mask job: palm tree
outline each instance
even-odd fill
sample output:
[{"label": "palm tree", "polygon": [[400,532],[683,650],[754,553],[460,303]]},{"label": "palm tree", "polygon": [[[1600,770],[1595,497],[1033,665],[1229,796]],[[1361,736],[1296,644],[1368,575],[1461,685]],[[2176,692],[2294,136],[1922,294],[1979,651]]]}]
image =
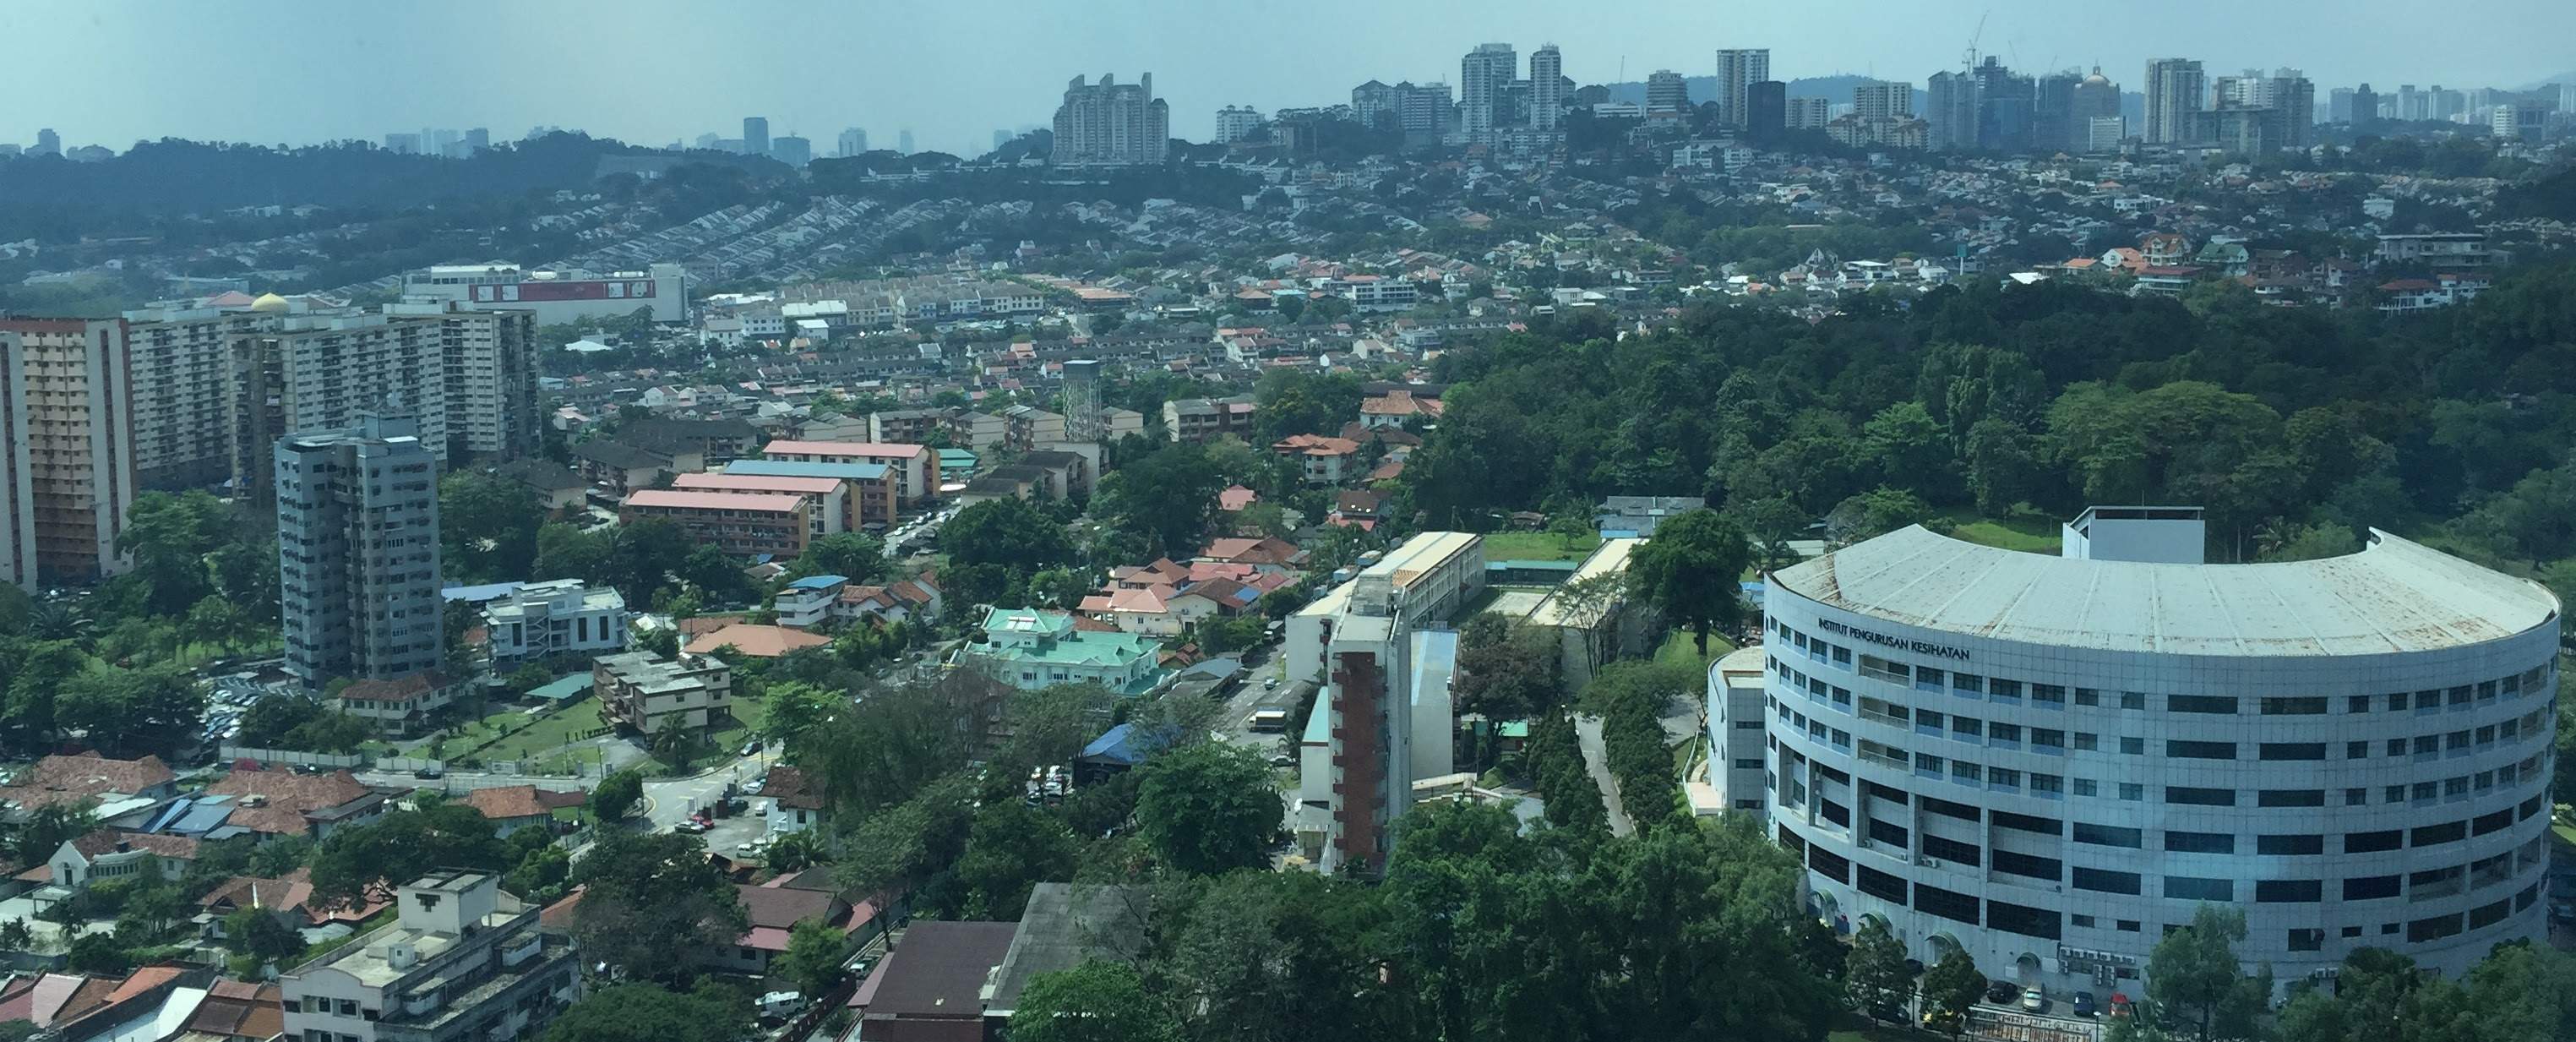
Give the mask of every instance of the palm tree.
[{"label": "palm tree", "polygon": [[95,629],[95,623],[82,602],[68,599],[55,599],[36,604],[28,619],[28,634],[42,640],[80,640],[86,638]]},{"label": "palm tree", "polygon": [[768,867],[777,873],[784,874],[809,868],[828,860],[828,851],[811,828],[784,834],[767,854]]},{"label": "palm tree", "polygon": [[662,726],[650,739],[651,751],[666,761],[675,765],[685,762],[688,753],[696,744],[695,735],[689,730],[682,717],[675,715],[666,718]]}]

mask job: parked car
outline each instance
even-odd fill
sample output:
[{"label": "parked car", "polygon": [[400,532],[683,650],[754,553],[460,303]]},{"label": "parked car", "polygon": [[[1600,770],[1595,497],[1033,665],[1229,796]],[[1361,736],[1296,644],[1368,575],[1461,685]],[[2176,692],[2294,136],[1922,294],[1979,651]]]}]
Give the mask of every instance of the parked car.
[{"label": "parked car", "polygon": [[443,768],[438,766],[424,766],[414,770],[413,775],[416,779],[435,780],[443,778],[444,774]]},{"label": "parked car", "polygon": [[2074,1015],[2087,1018],[2095,1016],[2098,1010],[2094,994],[2088,991],[2079,991],[2075,993],[2073,1011]]},{"label": "parked car", "polygon": [[2009,1004],[2017,997],[2021,990],[2019,986],[2007,980],[1994,980],[1989,983],[1985,998],[1987,1002],[1994,1004]]},{"label": "parked car", "polygon": [[760,740],[753,740],[742,747],[740,755],[746,757],[758,754],[763,750],[764,746]]},{"label": "parked car", "polygon": [[690,818],[681,821],[673,826],[673,832],[694,834],[707,832],[709,826],[704,822],[694,818]]},{"label": "parked car", "polygon": [[2033,1012],[2043,1012],[2049,1008],[2049,1001],[2042,989],[2034,986],[2026,989],[2022,992],[2020,1003],[2022,1009]]}]

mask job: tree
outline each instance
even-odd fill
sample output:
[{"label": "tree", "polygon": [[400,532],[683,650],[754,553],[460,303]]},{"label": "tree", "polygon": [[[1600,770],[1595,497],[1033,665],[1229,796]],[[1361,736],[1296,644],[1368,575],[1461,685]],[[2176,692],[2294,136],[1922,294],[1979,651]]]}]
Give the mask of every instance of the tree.
[{"label": "tree", "polygon": [[1024,577],[1046,567],[1068,563],[1076,559],[1075,549],[1061,526],[1038,510],[1035,505],[1015,497],[1005,497],[965,506],[939,530],[941,546],[954,565],[999,565],[1011,570],[1014,577]]},{"label": "tree", "polygon": [[1114,520],[1120,528],[1150,537],[1148,544],[1164,556],[1183,557],[1196,552],[1219,509],[1217,496],[1226,486],[1226,478],[1199,446],[1174,442],[1148,456],[1128,462],[1102,480],[1095,511]]},{"label": "tree", "polygon": [[1695,510],[1666,518],[1656,526],[1654,536],[1632,552],[1628,573],[1632,591],[1642,600],[1653,605],[1668,620],[1691,628],[1700,657],[1707,658],[1710,629],[1735,627],[1741,613],[1740,582],[1752,556],[1743,532],[1734,522],[1713,511]]},{"label": "tree", "polygon": [[2243,910],[2204,902],[2195,909],[2191,925],[2164,935],[2151,952],[2147,976],[2147,995],[2155,1004],[2159,1022],[2185,1029],[2201,1041],[2252,1037],[2258,1017],[2265,1011],[2272,988],[2269,969],[2251,978],[2244,973],[2233,946],[2246,935]]},{"label": "tree", "polygon": [[1167,1042],[1179,1036],[1170,1016],[1145,990],[1137,972],[1122,964],[1093,959],[1068,970],[1032,975],[1010,1019],[1010,1037],[1016,1042]]},{"label": "tree", "polygon": [[608,828],[574,866],[573,881],[585,887],[583,899],[575,907],[573,927],[584,953],[619,968],[629,979],[674,984],[690,980],[708,954],[732,943],[746,928],[743,912],[731,884],[706,858],[703,842],[696,836],[666,832],[640,833]]},{"label": "tree", "polygon": [[538,554],[537,536],[544,521],[543,507],[532,488],[494,473],[469,469],[448,472],[440,477],[438,494],[443,563],[450,573],[471,583],[527,578]]},{"label": "tree", "polygon": [[345,908],[361,906],[369,895],[406,882],[432,867],[498,871],[508,868],[502,846],[489,820],[469,804],[445,802],[430,794],[415,795],[413,809],[392,811],[370,825],[335,830],[316,848],[312,861],[313,893],[318,902]]},{"label": "tree", "polygon": [[1925,973],[1922,982],[1922,997],[1941,1014],[1934,1022],[1948,1033],[1957,1034],[1964,1031],[1967,1015],[1984,993],[1988,980],[1976,969],[1972,956],[1953,948]]},{"label": "tree", "polygon": [[1903,944],[1894,938],[1883,921],[1873,916],[1865,918],[1855,934],[1847,955],[1844,982],[1849,1003],[1864,1014],[1878,1020],[1902,1020],[1912,985]]},{"label": "tree", "polygon": [[21,864],[43,864],[50,860],[64,843],[99,829],[99,822],[91,813],[91,801],[59,802],[45,804],[34,809],[8,833],[10,853]]},{"label": "tree", "polygon": [[769,868],[774,872],[782,874],[801,871],[830,860],[830,853],[814,829],[801,829],[782,836],[770,847],[765,859]]},{"label": "tree", "polygon": [[966,765],[966,722],[986,719],[978,714],[999,706],[1009,688],[974,671],[960,670],[942,677],[937,683],[882,690],[831,717],[792,747],[809,780],[819,781],[829,810],[857,820],[908,800],[930,782]]},{"label": "tree", "polygon": [[531,662],[521,666],[512,672],[507,681],[508,685],[514,690],[523,694],[531,692],[552,682],[554,678],[552,671],[537,663]]},{"label": "tree", "polygon": [[891,570],[882,539],[866,533],[845,531],[822,536],[809,542],[804,552],[790,564],[781,579],[791,580],[816,575],[842,575],[854,584],[872,584],[888,576]]},{"label": "tree", "polygon": [[235,954],[249,956],[262,963],[277,962],[302,951],[306,947],[303,938],[280,919],[277,910],[254,905],[237,909],[224,918],[224,946]]},{"label": "tree", "polygon": [[629,768],[607,774],[588,797],[589,810],[595,820],[604,824],[622,821],[643,798],[641,771]]},{"label": "tree", "polygon": [[108,932],[93,932],[80,935],[70,942],[67,958],[67,967],[76,972],[106,976],[121,976],[134,968],[132,953]]},{"label": "tree", "polygon": [[967,891],[965,912],[968,918],[983,920],[1017,920],[1037,882],[1070,882],[1079,860],[1079,840],[1052,816],[1015,799],[988,804],[976,812],[965,850],[955,866],[959,882]]},{"label": "tree", "polygon": [[771,974],[795,984],[798,991],[810,999],[818,999],[829,991],[842,977],[842,961],[847,939],[841,931],[819,917],[808,917],[795,923],[790,931],[788,947],[771,967]]},{"label": "tree", "polygon": [[1264,865],[1285,811],[1270,769],[1255,751],[1225,743],[1208,742],[1163,752],[1138,768],[1141,778],[1136,814],[1139,831],[1163,863],[1185,874],[1212,874]]},{"label": "tree", "polygon": [[[764,710],[761,733],[774,742],[791,743],[825,724],[837,713],[853,706],[853,700],[845,693],[798,681],[772,681],[763,696]],[[791,757],[795,755],[796,745],[790,744]]]},{"label": "tree", "polygon": [[675,992],[649,984],[620,984],[594,990],[554,1019],[542,1037],[543,1042],[735,1042],[751,1033],[754,1023],[748,1003],[710,979],[691,992]]}]

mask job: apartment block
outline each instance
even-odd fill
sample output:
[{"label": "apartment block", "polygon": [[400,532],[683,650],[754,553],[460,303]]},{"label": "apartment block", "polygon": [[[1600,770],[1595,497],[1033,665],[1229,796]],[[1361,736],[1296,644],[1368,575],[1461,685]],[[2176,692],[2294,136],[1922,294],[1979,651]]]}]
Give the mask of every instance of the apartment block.
[{"label": "apartment block", "polygon": [[936,494],[937,453],[919,444],[806,441],[782,441],[769,442],[761,454],[771,461],[811,463],[875,463],[887,466],[893,478],[899,509]]},{"label": "apartment block", "polygon": [[1243,437],[1251,433],[1256,412],[1256,404],[1252,395],[1242,395],[1219,399],[1168,399],[1163,406],[1163,416],[1167,433],[1172,441],[1199,444],[1227,434]]},{"label": "apartment block", "polygon": [[641,489],[629,493],[620,508],[620,522],[630,524],[646,518],[664,517],[680,525],[695,541],[712,545],[727,554],[740,557],[772,556],[786,558],[801,555],[812,533],[812,507],[803,496],[787,494]]},{"label": "apartment block", "polygon": [[484,606],[488,650],[496,665],[531,661],[558,654],[595,654],[623,652],[629,639],[626,605],[621,594],[613,588],[592,588],[577,578],[527,583]]},{"label": "apartment block", "polygon": [[279,530],[285,669],[316,688],[334,678],[393,679],[436,669],[442,662],[443,640],[436,461],[412,419],[361,414],[353,427],[287,435],[275,443],[273,477]]},{"label": "apartment block", "polygon": [[411,416],[418,445],[443,463],[450,443],[444,356],[445,326],[441,317],[348,313],[281,314],[275,328],[232,337],[232,380],[228,408],[237,495],[262,506],[272,501],[276,491],[265,484],[267,446],[293,431],[349,428],[362,413]]},{"label": "apartment block", "polygon": [[849,491],[842,501],[846,511],[841,530],[880,530],[892,524],[896,515],[896,500],[892,468],[880,463],[808,463],[773,460],[737,460],[724,466],[725,476],[764,477],[823,478],[846,483]]},{"label": "apartment block", "polygon": [[440,870],[397,889],[397,919],[281,974],[285,1038],[313,1042],[475,1042],[532,1037],[580,996],[580,975],[572,938],[540,927],[540,907],[499,890],[497,878],[485,873]]},{"label": "apartment block", "polygon": [[134,419],[135,467],[139,488],[165,490],[214,487],[233,475],[226,431],[230,417],[231,339],[275,324],[277,309],[262,310],[238,293],[199,302],[178,302],[125,312],[134,378]]},{"label": "apartment block", "polygon": [[705,728],[710,720],[729,716],[733,687],[729,666],[716,656],[682,653],[674,660],[665,660],[647,651],[599,657],[594,664],[594,694],[600,700],[603,719],[653,736],[670,726]]},{"label": "apartment block", "polygon": [[114,546],[135,492],[132,393],[126,321],[119,319],[0,319],[0,333],[12,334],[16,373],[23,382],[16,393],[25,447],[24,463],[34,530],[37,578],[47,585],[83,584],[123,571],[127,563]]},{"label": "apartment block", "polygon": [[440,345],[450,459],[464,453],[496,462],[534,453],[539,443],[534,311],[466,311],[441,314]]},{"label": "apartment block", "polygon": [[24,355],[17,333],[0,326],[0,580],[31,592],[37,587],[39,573],[33,497],[27,445]]}]

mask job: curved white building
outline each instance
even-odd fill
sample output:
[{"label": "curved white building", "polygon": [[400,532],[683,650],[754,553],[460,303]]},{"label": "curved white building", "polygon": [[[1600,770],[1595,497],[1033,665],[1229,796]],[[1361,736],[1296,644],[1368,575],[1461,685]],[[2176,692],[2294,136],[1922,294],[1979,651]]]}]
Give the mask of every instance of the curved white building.
[{"label": "curved white building", "polygon": [[[1998,550],[1907,528],[1774,573],[1765,583],[1765,643],[1711,669],[1710,707],[1730,806],[1764,808],[1780,841],[1804,857],[1814,910],[1846,928],[1876,915],[1925,963],[1961,947],[1989,974],[2057,989],[2136,992],[2152,945],[2204,900],[2242,907],[2250,929],[2240,954],[2287,982],[2334,967],[2357,946],[2382,946],[2457,975],[2501,940],[2542,935],[2559,602],[2547,590],[2381,532],[2360,554],[2292,564],[2198,564],[2198,511],[2101,508],[2070,526],[2063,558]],[[1763,715],[1767,749],[1750,748],[1747,711]]]}]

